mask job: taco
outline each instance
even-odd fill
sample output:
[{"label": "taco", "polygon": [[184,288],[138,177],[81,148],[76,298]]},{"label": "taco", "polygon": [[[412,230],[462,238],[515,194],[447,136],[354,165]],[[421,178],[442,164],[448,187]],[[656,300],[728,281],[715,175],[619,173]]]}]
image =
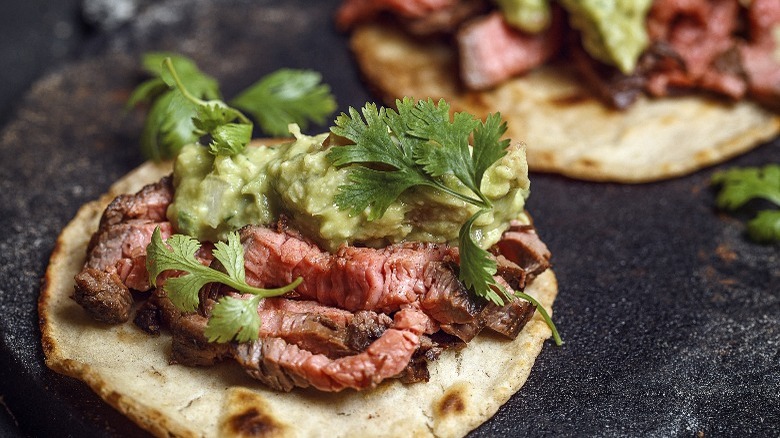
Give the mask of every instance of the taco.
[{"label": "taco", "polygon": [[[450,121],[446,103],[398,101],[399,113],[366,105],[362,120],[355,109],[339,117],[331,133],[307,137],[291,124],[292,141],[257,141],[239,153],[222,154],[194,143],[182,148],[174,162],[146,163],[117,182],[104,197],[84,206],[60,234],[39,298],[40,327],[47,365],[58,372],[83,380],[104,400],[156,436],[462,436],[486,420],[524,384],[545,340],[552,335],[549,313],[558,288],[548,252],[524,207],[529,190],[524,146],[500,139],[506,127],[493,116],[483,123],[462,114]],[[367,140],[399,148],[414,146],[428,166],[450,165],[436,157],[445,150],[429,140],[446,125],[473,140],[479,185],[474,193],[487,203],[478,208],[457,197],[470,193],[452,174],[433,172],[444,186],[413,185],[400,190],[391,184],[399,176],[378,161],[358,156]],[[385,193],[373,193],[364,209],[337,209],[370,178],[383,177],[380,192],[397,192],[398,197],[378,206]],[[429,123],[409,122],[411,113],[428,117]],[[484,279],[486,295],[474,294]],[[476,268],[481,274],[472,277],[465,271]],[[239,305],[253,316],[234,312]],[[241,320],[230,329],[232,315]],[[384,119],[383,129],[370,128]]]},{"label": "taco", "polygon": [[499,0],[494,2],[451,0],[397,1],[346,0],[335,17],[339,27],[350,32],[351,49],[365,80],[388,105],[400,96],[444,98],[456,109],[480,116],[497,111],[510,123],[509,135],[528,142],[528,162],[532,171],[553,172],[584,180],[636,183],[681,176],[741,154],[776,136],[780,130],[780,42],[780,8],[775,0],[740,2],[736,0],[577,2],[566,0]]}]

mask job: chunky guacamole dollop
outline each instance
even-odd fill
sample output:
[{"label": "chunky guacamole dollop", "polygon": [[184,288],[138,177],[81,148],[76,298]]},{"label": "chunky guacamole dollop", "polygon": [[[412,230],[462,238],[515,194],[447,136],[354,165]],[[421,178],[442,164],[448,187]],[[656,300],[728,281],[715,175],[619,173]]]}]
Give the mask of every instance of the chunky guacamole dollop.
[{"label": "chunky guacamole dollop", "polygon": [[[372,246],[382,246],[407,240],[455,243],[462,224],[478,211],[476,207],[427,187],[416,187],[407,191],[378,219],[368,220],[367,213],[354,215],[337,207],[334,198],[340,185],[348,184],[348,167],[334,167],[328,158],[327,134],[313,136],[303,135],[295,125],[290,126],[295,139],[287,143],[272,146],[248,147],[242,153],[231,156],[215,156],[202,146],[195,145],[185,146],[178,155],[174,165],[175,198],[168,211],[169,218],[180,231],[202,240],[215,241],[225,239],[228,233],[248,224],[269,224],[285,214],[292,226],[332,250],[343,244],[357,243]],[[528,221],[524,209],[530,185],[524,147],[517,145],[510,147],[507,154],[488,168],[482,181],[481,190],[493,202],[493,210],[479,217],[473,229],[476,239],[481,247],[486,248],[497,242],[512,220]],[[453,177],[451,183],[455,188],[458,183]]]},{"label": "chunky guacamole dollop", "polygon": [[552,15],[549,0],[497,0],[497,3],[507,23],[516,28],[528,33],[537,33],[546,29],[550,24]]},{"label": "chunky guacamole dollop", "polygon": [[[615,66],[627,75],[635,69],[639,57],[647,46],[649,40],[645,26],[646,18],[653,0],[557,0],[568,13],[570,24],[581,32],[583,45],[586,51],[595,58],[607,64]],[[530,33],[540,32],[548,27],[552,16],[550,0],[496,0],[507,23],[523,31]]]},{"label": "chunky guacamole dollop", "polygon": [[628,74],[634,70],[637,60],[648,44],[648,37],[645,26],[646,16],[653,0],[616,0],[612,1],[596,0],[560,0],[562,5],[569,11],[571,25],[582,32],[584,46],[590,55],[606,63],[616,66],[624,73]]}]

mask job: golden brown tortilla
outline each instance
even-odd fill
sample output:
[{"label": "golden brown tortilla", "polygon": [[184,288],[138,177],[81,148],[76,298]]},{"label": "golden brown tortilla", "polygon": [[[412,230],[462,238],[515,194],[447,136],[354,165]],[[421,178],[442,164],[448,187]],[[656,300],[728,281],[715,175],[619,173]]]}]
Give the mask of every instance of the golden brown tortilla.
[{"label": "golden brown tortilla", "polygon": [[[358,392],[350,390],[335,394],[296,389],[287,394],[269,390],[243,372],[237,363],[230,361],[212,367],[193,368],[169,363],[171,340],[167,333],[153,338],[129,323],[112,327],[93,321],[71,297],[74,286],[73,278],[84,263],[86,246],[106,205],[118,194],[131,193],[171,172],[170,164],[146,163],[117,182],[105,196],[82,207],[72,221],[63,229],[51,258],[39,300],[40,325],[46,364],[55,371],[83,380],[103,399],[143,428],[160,437],[229,436],[361,437],[370,436],[462,436],[488,419],[524,384],[550,330],[537,312],[515,341],[508,341],[485,335],[479,336],[462,351],[448,351],[430,365],[431,379],[428,383],[405,385],[397,381],[389,381],[370,391]],[[538,299],[549,311],[557,292],[555,273],[549,270],[531,282],[526,291]]]},{"label": "golden brown tortilla", "polygon": [[575,72],[562,65],[548,66],[509,81],[489,91],[468,91],[459,86],[455,49],[443,42],[414,40],[395,28],[374,24],[358,27],[351,36],[351,46],[365,79],[388,105],[393,105],[396,98],[407,96],[418,98],[445,98],[455,111],[463,111],[483,117],[492,112],[499,112],[508,123],[508,137],[526,143],[529,168],[533,171],[559,173],[576,179],[630,183],[646,182],[680,176],[723,161],[753,148],[780,133],[780,116],[749,101],[730,103],[698,96],[656,99],[642,98],[628,110],[618,111],[607,108],[579,83]]}]

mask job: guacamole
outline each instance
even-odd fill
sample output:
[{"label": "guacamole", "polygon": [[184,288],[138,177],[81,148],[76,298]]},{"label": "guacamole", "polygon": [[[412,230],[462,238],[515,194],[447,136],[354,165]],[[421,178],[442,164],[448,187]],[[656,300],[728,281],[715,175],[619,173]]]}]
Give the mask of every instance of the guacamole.
[{"label": "guacamole", "polygon": [[[559,0],[560,5],[567,10],[571,25],[582,33],[583,45],[588,53],[596,59],[619,68],[623,73],[628,74],[634,70],[639,57],[647,46],[649,41],[645,26],[646,17],[653,0]],[[520,30],[529,33],[537,33],[545,30],[550,25],[552,14],[550,0],[496,0],[507,23]]]},{"label": "guacamole", "polygon": [[549,25],[551,21],[551,12],[549,0],[497,0],[497,3],[502,12],[507,23],[516,28],[528,33],[537,33],[546,29]]},{"label": "guacamole", "polygon": [[653,0],[616,0],[612,1],[598,0],[560,0],[561,5],[569,12],[569,19],[572,26],[582,32],[583,44],[590,55],[601,61],[619,68],[623,73],[628,74],[634,70],[639,57],[647,46],[649,41],[645,26],[646,16]]},{"label": "guacamole", "polygon": [[[185,146],[178,155],[174,167],[175,196],[167,215],[179,231],[202,240],[216,241],[225,239],[227,234],[247,224],[269,224],[284,214],[292,226],[330,250],[334,250],[343,244],[355,243],[372,246],[382,246],[407,240],[456,243],[461,226],[477,211],[476,207],[427,187],[418,187],[408,190],[378,219],[369,222],[366,214],[352,215],[335,207],[334,198],[339,186],[348,183],[349,167],[337,168],[329,162],[327,146],[322,145],[328,134],[309,136],[301,134],[296,125],[290,125],[295,141],[275,146],[247,147],[243,153],[232,156],[213,156],[206,148],[196,145]],[[528,220],[524,213],[525,201],[530,191],[524,147],[514,146],[485,172],[481,190],[494,204],[494,210],[480,216],[474,227],[477,242],[485,249],[498,241],[512,219]],[[455,187],[459,182],[453,178],[448,183]]]}]

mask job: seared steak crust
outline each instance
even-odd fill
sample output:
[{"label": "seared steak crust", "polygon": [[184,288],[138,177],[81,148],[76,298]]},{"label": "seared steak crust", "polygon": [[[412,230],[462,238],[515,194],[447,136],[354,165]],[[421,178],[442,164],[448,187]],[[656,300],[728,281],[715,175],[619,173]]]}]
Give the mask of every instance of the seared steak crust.
[{"label": "seared steak crust", "polygon": [[129,318],[133,300],[130,292],[115,272],[108,272],[86,267],[75,278],[76,285],[73,297],[95,320],[111,324],[126,322]]},{"label": "seared steak crust", "polygon": [[147,185],[134,195],[120,195],[112,201],[102,215],[98,229],[91,238],[87,250],[87,258],[82,271],[76,277],[76,286],[72,297],[96,320],[114,324],[129,320],[132,299],[129,289],[143,291],[151,288],[145,266],[146,254],[146,247],[149,243],[154,229],[159,226],[163,237],[169,236],[173,230],[165,216],[165,212],[172,199],[173,188],[169,176],[154,184]]}]

